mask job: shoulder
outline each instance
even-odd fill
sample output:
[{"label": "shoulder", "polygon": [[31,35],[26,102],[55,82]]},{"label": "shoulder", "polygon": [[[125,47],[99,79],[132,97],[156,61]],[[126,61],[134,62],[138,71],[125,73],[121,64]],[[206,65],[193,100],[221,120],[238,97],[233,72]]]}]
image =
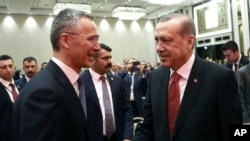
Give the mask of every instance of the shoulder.
[{"label": "shoulder", "polygon": [[245,65],[239,68],[237,72],[238,73],[243,73],[249,71],[250,73],[250,64],[246,64],[248,65]]}]

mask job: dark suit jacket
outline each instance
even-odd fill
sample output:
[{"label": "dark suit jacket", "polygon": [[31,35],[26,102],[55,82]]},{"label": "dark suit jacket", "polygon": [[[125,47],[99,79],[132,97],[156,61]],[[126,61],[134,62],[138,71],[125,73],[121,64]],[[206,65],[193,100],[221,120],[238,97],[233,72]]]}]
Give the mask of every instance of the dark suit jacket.
[{"label": "dark suit jacket", "polygon": [[147,96],[146,97],[144,107],[144,122],[139,125],[135,135],[132,141],[229,141],[229,124],[242,124],[242,120],[241,109],[237,92],[237,83],[233,71],[214,63],[203,60],[196,56],[186,87],[183,98],[181,103],[172,138],[170,139],[168,132],[167,99],[168,86],[170,70],[169,68],[160,67],[151,73],[150,78]]},{"label": "dark suit jacket", "polygon": [[5,87],[1,82],[0,85],[0,141],[12,141],[12,136],[13,138],[12,131],[12,115],[13,103],[10,98],[7,91],[6,91]]},{"label": "dark suit jacket", "polygon": [[[145,76],[145,78],[141,78],[140,74],[138,73],[140,72],[135,72],[134,81],[133,86],[134,86],[133,90],[134,96],[134,100],[138,111],[140,116],[142,116],[143,105],[143,101],[142,97],[146,95],[147,85],[147,80]],[[128,75],[131,75],[127,73],[124,77],[123,80],[125,81],[127,92],[128,90],[130,94],[131,85],[131,82],[130,77],[132,77]]]},{"label": "dark suit jacket", "polygon": [[[249,60],[247,56],[242,55],[239,63],[239,68],[249,63]],[[226,64],[226,68],[227,67],[231,69],[233,68],[233,64],[229,62],[227,62]]]},{"label": "dark suit jacket", "polygon": [[[117,141],[122,141],[124,138],[131,139],[133,134],[133,115],[131,107],[129,101],[129,94],[125,91],[123,82],[121,78],[108,73],[107,76],[111,88],[112,94],[113,105],[115,117],[115,122]],[[91,141],[103,141],[103,121],[102,114],[97,94],[91,75],[88,69],[80,76],[84,83],[87,105],[87,118],[89,130],[89,136]]]},{"label": "dark suit jacket", "polygon": [[79,99],[72,85],[62,70],[52,61],[50,61],[44,70],[39,73],[30,80],[30,83],[27,83],[20,93],[14,106],[13,113],[13,121],[15,133],[15,141],[88,141],[87,129],[86,125],[86,121],[82,107]]},{"label": "dark suit jacket", "polygon": [[26,85],[27,81],[24,74],[23,76],[22,74],[22,77],[15,81],[16,87],[18,88],[19,92],[20,92],[22,88]]},{"label": "dark suit jacket", "polygon": [[249,88],[250,80],[250,64],[247,64],[239,69],[236,74],[238,82],[238,91],[240,96],[241,106],[242,104],[243,118],[243,122],[250,122],[250,86]]}]

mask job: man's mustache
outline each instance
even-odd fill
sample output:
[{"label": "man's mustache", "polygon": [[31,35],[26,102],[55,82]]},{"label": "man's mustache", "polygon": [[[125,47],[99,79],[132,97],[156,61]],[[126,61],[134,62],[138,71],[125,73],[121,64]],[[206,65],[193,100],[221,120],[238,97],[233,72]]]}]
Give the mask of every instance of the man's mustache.
[{"label": "man's mustache", "polygon": [[108,63],[110,64],[107,64],[106,68],[108,68],[112,67],[112,63]]}]

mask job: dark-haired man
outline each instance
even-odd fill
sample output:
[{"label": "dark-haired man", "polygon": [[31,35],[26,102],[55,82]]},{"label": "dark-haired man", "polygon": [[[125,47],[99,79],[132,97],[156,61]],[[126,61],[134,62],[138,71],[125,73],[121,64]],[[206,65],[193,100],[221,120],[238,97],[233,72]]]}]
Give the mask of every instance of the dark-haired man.
[{"label": "dark-haired man", "polygon": [[0,141],[12,141],[13,137],[12,132],[12,112],[13,104],[16,99],[18,92],[18,91],[14,83],[13,77],[15,69],[14,62],[11,56],[7,55],[1,55],[0,58]]},{"label": "dark-haired man", "polygon": [[238,47],[237,43],[234,41],[230,41],[226,42],[222,47],[222,50],[225,57],[227,61],[226,66],[227,67],[231,69],[235,72],[241,67],[249,63],[248,57],[244,55],[241,54]]},{"label": "dark-haired man", "polygon": [[111,64],[111,53],[112,49],[108,46],[104,44],[100,44],[101,50],[94,55],[94,59],[91,65],[90,69],[86,70],[81,76],[81,80],[83,80],[85,88],[87,105],[87,113],[88,117],[87,120],[89,125],[90,141],[130,141],[132,137],[133,133],[133,115],[132,110],[130,106],[129,99],[129,94],[124,87],[123,81],[120,77],[112,75],[110,72]]},{"label": "dark-haired man", "polygon": [[23,60],[23,69],[25,74],[23,75],[22,76],[22,77],[15,81],[15,82],[17,86],[19,91],[21,91],[21,90],[32,77],[34,77],[37,72],[38,68],[37,61],[34,57],[25,57]]}]

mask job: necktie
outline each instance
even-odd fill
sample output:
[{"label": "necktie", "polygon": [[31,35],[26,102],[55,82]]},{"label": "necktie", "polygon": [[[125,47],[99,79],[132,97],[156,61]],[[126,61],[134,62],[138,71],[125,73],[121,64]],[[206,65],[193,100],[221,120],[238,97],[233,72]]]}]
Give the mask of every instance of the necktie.
[{"label": "necktie", "polygon": [[179,109],[180,103],[180,93],[179,82],[178,82],[181,77],[177,72],[174,72],[172,75],[172,79],[171,83],[169,87],[168,100],[168,117],[169,127],[169,131],[170,135],[172,135],[175,124]]},{"label": "necktie", "polygon": [[15,90],[15,85],[12,83],[8,84],[10,85],[12,89],[11,93],[12,91],[12,94],[14,102],[15,102],[18,94],[17,93],[16,88]]},{"label": "necktie", "polygon": [[85,116],[87,119],[87,110],[86,106],[87,108],[86,103],[85,90],[84,85],[81,79],[80,78],[77,80],[79,91],[79,97],[82,107],[84,111]]},{"label": "necktie", "polygon": [[106,134],[107,136],[111,136],[114,132],[115,131],[113,121],[111,102],[110,99],[109,94],[106,83],[105,79],[107,79],[103,76],[100,77],[100,78],[102,82],[102,84],[103,97],[105,112],[105,116],[106,130]]},{"label": "necktie", "polygon": [[238,68],[238,66],[235,62],[234,67],[234,71],[236,74],[236,72]]}]

